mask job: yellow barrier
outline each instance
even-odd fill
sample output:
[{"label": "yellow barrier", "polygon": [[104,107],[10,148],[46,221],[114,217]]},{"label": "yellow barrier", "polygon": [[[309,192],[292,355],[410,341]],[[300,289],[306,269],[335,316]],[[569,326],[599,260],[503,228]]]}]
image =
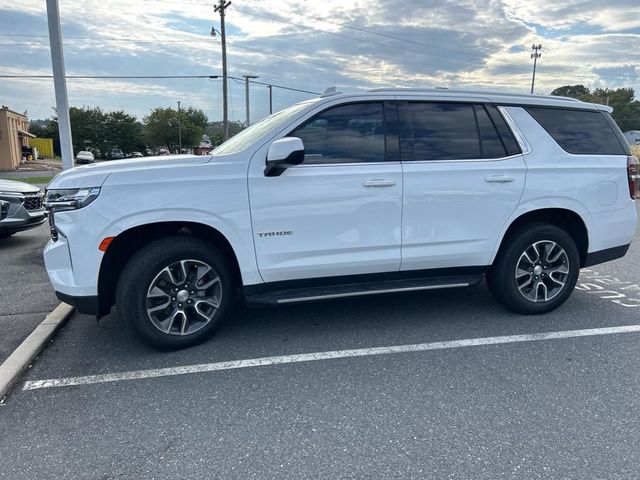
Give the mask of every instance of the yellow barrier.
[{"label": "yellow barrier", "polygon": [[53,139],[49,138],[29,138],[29,146],[37,149],[39,157],[48,158],[54,158]]}]

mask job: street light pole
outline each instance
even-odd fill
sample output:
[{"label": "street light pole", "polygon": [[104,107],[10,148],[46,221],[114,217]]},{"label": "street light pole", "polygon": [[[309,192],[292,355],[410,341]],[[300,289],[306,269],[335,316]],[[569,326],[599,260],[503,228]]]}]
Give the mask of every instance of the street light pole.
[{"label": "street light pole", "polygon": [[62,159],[62,168],[66,169],[74,167],[73,147],[70,120],[63,51],[62,37],[59,14],[58,0],[47,0],[47,12],[50,43],[56,104],[56,110]]},{"label": "street light pole", "polygon": [[269,114],[272,114],[273,112],[272,92],[272,85],[268,85],[269,93]]},{"label": "street light pole", "polygon": [[249,91],[249,87],[250,79],[255,79],[260,77],[253,75],[242,75],[245,79],[245,91],[246,113],[246,127],[250,127],[250,110]]},{"label": "street light pole", "polygon": [[181,126],[181,102],[179,101],[177,102],[178,108],[178,130],[179,148],[179,152],[177,153],[182,153],[182,147]]}]

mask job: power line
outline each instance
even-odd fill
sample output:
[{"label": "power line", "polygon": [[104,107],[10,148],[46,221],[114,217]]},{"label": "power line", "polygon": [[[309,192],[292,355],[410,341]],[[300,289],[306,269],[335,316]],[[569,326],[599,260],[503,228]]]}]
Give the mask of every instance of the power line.
[{"label": "power line", "polygon": [[[216,79],[220,77],[217,75],[67,75],[66,78],[71,79],[173,79],[196,78],[207,78]],[[54,77],[51,75],[0,75],[0,78],[35,78],[48,79]]]},{"label": "power line", "polygon": [[[221,75],[67,75],[66,79],[220,79]],[[268,86],[275,88],[314,95],[319,95],[321,93],[272,83],[250,80],[251,83]],[[11,75],[1,74],[0,78],[15,79],[52,79],[53,75],[29,75],[25,74],[15,75]],[[239,81],[244,81],[242,77],[228,76],[228,78]]]}]

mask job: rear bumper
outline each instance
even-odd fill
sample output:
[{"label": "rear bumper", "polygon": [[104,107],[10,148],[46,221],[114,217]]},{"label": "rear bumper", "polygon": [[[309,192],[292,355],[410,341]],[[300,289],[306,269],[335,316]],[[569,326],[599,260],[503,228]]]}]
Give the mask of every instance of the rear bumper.
[{"label": "rear bumper", "polygon": [[606,249],[594,252],[588,253],[584,263],[583,267],[587,267],[603,263],[617,259],[623,257],[627,252],[631,244],[627,244],[616,247]]},{"label": "rear bumper", "polygon": [[98,316],[99,312],[98,296],[73,296],[57,291],[55,293],[58,299],[74,307],[78,313]]}]

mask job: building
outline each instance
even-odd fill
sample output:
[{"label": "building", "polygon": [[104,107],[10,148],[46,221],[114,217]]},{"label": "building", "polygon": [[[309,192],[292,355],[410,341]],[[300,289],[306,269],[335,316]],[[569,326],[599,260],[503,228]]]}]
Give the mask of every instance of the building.
[{"label": "building", "polygon": [[11,110],[5,106],[0,107],[0,170],[13,170],[17,168],[22,160],[23,156],[22,151],[22,147],[29,147],[28,139],[35,137],[28,132],[28,119],[26,115],[20,114]]}]

